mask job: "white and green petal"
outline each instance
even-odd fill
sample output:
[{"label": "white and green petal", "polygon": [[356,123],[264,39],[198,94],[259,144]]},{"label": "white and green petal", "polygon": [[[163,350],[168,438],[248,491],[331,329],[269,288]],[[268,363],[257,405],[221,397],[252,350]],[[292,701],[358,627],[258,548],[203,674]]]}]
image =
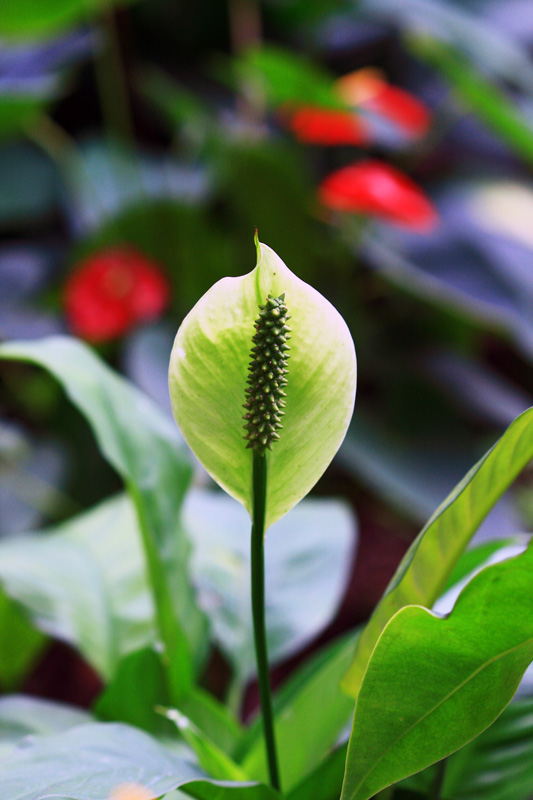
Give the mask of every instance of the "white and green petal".
[{"label": "white and green petal", "polygon": [[294,275],[269,247],[258,243],[258,263],[253,271],[241,277],[221,279],[201,298],[184,320],[177,334],[171,357],[169,379],[171,400],[175,417],[188,444],[214,480],[252,512],[252,449],[248,448],[249,422],[243,421],[249,396],[246,392],[251,350],[257,342],[255,322],[269,297],[281,300],[290,316],[290,356],[284,376],[283,423],[265,456],[269,461],[266,523],[269,527],[305,496],[321,476],[340,446],[352,415],[356,388],[356,360],[353,342],[345,322],[333,306],[317,291]]}]

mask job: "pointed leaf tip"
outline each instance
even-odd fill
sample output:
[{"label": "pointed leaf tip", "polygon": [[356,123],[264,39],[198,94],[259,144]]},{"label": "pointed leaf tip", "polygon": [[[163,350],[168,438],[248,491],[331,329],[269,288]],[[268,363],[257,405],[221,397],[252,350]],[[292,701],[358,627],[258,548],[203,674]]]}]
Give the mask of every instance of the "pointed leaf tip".
[{"label": "pointed leaf tip", "polygon": [[252,503],[252,451],[242,439],[242,406],[247,403],[248,369],[256,330],[254,324],[268,297],[282,299],[291,318],[290,351],[287,370],[275,388],[279,406],[284,409],[283,426],[272,450],[268,449],[269,479],[267,502],[267,525],[271,525],[305,496],[323,473],[341,444],[352,415],[356,386],[356,360],[353,342],[345,322],[329,301],[291,272],[274,251],[256,240],[258,254],[256,269],[240,278],[223,278],[201,298],[185,319],[177,334],[171,357],[169,375],[170,394],[175,418],[192,450],[216,482],[250,511]]}]

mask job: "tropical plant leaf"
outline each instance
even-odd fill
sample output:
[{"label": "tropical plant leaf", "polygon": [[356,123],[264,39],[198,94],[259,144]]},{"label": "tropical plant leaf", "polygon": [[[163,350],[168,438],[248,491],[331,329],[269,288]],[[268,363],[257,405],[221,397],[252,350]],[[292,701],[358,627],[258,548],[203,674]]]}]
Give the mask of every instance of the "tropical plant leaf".
[{"label": "tropical plant leaf", "polygon": [[[514,700],[500,716],[485,732],[447,759],[442,796],[451,800],[529,800],[533,783],[533,697],[525,697]],[[433,781],[435,768],[431,767],[405,781],[405,785],[418,791],[425,797]]]},{"label": "tropical plant leaf", "polygon": [[455,565],[469,541],[487,514],[533,457],[533,408],[518,416],[498,441],[468,473],[436,511],[410,547],[360,638],[354,659],[343,685],[348,693],[356,698],[370,656],[381,632],[393,615],[404,606],[417,603],[430,609],[441,593]]},{"label": "tropical plant leaf", "polygon": [[257,86],[262,90],[270,104],[277,106],[285,104],[310,104],[333,109],[346,109],[347,105],[342,100],[334,88],[334,75],[310,60],[278,47],[265,46],[250,50],[234,66],[240,78]]},{"label": "tropical plant leaf", "polygon": [[250,511],[252,504],[252,454],[243,440],[243,407],[255,319],[269,294],[276,298],[283,293],[291,318],[292,334],[284,427],[280,439],[268,454],[269,468],[266,520],[268,528],[307,494],[329,464],[343,439],[352,413],[355,396],[356,364],[353,342],[345,322],[327,300],[293,274],[270,248],[258,243],[258,265],[250,274],[237,278],[226,278],[218,282],[199,300],[179,329],[172,352],[170,370],[170,393],[176,420],[192,450],[215,480]]},{"label": "tropical plant leaf", "polygon": [[[0,22],[0,36],[13,36],[18,38],[51,35],[64,31],[70,27],[84,23],[98,16],[101,11],[101,6],[98,0],[49,0],[45,3],[35,2],[31,0],[4,0]],[[122,5],[133,0],[114,0],[113,5]]]},{"label": "tropical plant leaf", "polygon": [[6,763],[2,764],[2,781],[0,785],[0,800],[42,800],[49,797],[67,797],[71,800],[101,800],[109,797],[121,786],[128,784],[148,790],[156,798],[177,788],[203,800],[274,800],[278,795],[267,787],[251,783],[218,783],[205,778],[201,771],[188,761],[176,755],[148,735],[124,724],[91,723],[48,736],[31,738],[12,751]]},{"label": "tropical plant leaf", "polygon": [[4,592],[0,590],[0,686],[3,691],[12,691],[26,676],[41,652],[46,641],[45,637],[31,625],[23,613]]},{"label": "tropical plant leaf", "polygon": [[498,87],[485,78],[455,49],[427,36],[410,36],[409,42],[414,54],[438,70],[451,85],[456,95],[465,102],[467,109],[473,112],[516,153],[529,164],[533,164],[533,127],[512,102]]},{"label": "tropical plant leaf", "polygon": [[446,757],[476,737],[496,719],[511,699],[528,665],[533,659],[533,545],[523,554],[484,569],[464,589],[450,615],[442,619],[420,606],[408,606],[397,612],[384,629],[372,653],[358,696],[348,751],[342,800],[367,800],[382,789]]},{"label": "tropical plant leaf", "polygon": [[0,542],[0,582],[8,596],[21,605],[37,628],[78,648],[90,664],[107,680],[111,678],[121,657],[155,639],[153,604],[148,589],[138,527],[132,503],[124,496],[118,496],[47,531],[23,535]]},{"label": "tropical plant leaf", "polygon": [[135,505],[143,542],[150,580],[155,600],[160,636],[172,654],[172,678],[175,694],[188,690],[192,684],[193,672],[191,650],[197,654],[204,638],[205,623],[196,603],[190,583],[188,570],[189,544],[180,525],[181,504],[191,476],[191,469],[181,449],[177,433],[168,419],[149,399],[108,367],[84,343],[68,337],[51,337],[31,342],[10,342],[0,346],[0,358],[27,361],[43,367],[57,379],[71,400],[90,424],[103,455],[122,477]]},{"label": "tropical plant leaf", "polygon": [[54,733],[87,723],[91,720],[91,715],[85,711],[65,704],[23,695],[10,695],[0,698],[0,766],[4,757],[9,754],[17,743],[24,737],[28,735],[42,735]]}]

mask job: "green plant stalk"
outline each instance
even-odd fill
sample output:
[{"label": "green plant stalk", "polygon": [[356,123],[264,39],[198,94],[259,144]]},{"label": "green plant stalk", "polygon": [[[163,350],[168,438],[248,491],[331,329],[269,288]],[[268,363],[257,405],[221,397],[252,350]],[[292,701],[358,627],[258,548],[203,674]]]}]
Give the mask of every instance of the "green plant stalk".
[{"label": "green plant stalk", "polygon": [[135,486],[129,485],[128,490],[135,505],[147,567],[148,578],[154,603],[157,628],[164,649],[161,658],[167,677],[167,686],[172,703],[178,705],[194,684],[194,672],[191,652],[175,610],[163,562],[146,520],[142,504],[139,499]]},{"label": "green plant stalk", "polygon": [[253,454],[253,510],[251,540],[251,595],[257,670],[263,728],[270,781],[273,788],[279,791],[281,789],[275,740],[267,645],[265,617],[264,541],[267,480],[267,462],[266,455],[261,455],[254,449]]},{"label": "green plant stalk", "polygon": [[440,800],[442,793],[448,760],[444,758],[436,764],[436,770],[433,782],[428,796],[428,800]]}]

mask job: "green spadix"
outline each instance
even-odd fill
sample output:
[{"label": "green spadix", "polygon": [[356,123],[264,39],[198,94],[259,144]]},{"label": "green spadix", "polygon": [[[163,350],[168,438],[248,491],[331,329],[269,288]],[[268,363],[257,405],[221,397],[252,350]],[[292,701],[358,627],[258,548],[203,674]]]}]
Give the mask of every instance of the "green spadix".
[{"label": "green spadix", "polygon": [[[283,412],[275,418],[283,425],[269,441],[273,449],[265,449],[269,473],[265,526],[271,526],[306,495],[323,473],[341,444],[352,415],[356,386],[356,360],[353,342],[345,322],[333,306],[317,291],[294,275],[270,248],[257,242],[258,263],[253,271],[241,277],[221,279],[201,298],[184,320],[177,334],[171,356],[169,377],[170,393],[174,415],[188,444],[208,472],[220,486],[252,512],[252,449],[248,448],[250,429],[261,425],[243,419],[247,411],[251,351],[257,343],[258,330],[255,324],[265,306],[269,326],[271,314],[267,302],[269,296],[287,308],[280,314],[290,316],[289,359],[274,362],[288,368],[277,376]],[[274,327],[274,343],[283,341],[283,331],[277,334]]]}]

